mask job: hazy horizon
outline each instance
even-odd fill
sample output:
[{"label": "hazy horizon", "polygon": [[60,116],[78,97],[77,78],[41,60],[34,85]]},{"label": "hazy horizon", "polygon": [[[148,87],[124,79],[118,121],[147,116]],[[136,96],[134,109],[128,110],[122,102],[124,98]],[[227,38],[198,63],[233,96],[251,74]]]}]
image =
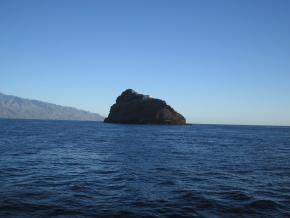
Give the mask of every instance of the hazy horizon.
[{"label": "hazy horizon", "polygon": [[[290,125],[270,124],[255,124],[239,123],[241,124],[235,123],[211,123],[203,122],[205,123],[199,122],[201,123],[193,122],[189,122],[188,120],[187,124],[199,125],[242,125],[265,126],[279,126],[283,127],[283,126],[287,127],[290,126]],[[77,107],[69,105],[56,104],[53,102],[47,102],[40,99],[32,99],[28,97],[18,96],[16,96],[12,94],[7,94],[0,91],[0,94],[8,95],[10,96],[22,98],[28,100],[34,100],[50,104],[54,104],[58,106],[68,107],[72,107],[80,110],[84,110],[89,112],[98,114],[104,118],[108,117],[105,115],[101,114],[96,111],[92,111]],[[0,116],[0,119],[8,119],[6,118],[1,118]],[[65,121],[69,121],[71,120],[67,120]],[[102,121],[98,121],[96,122],[100,122]],[[17,117],[16,119],[18,119]],[[31,120],[33,120],[32,118]],[[90,120],[89,122],[91,122]]]},{"label": "hazy horizon", "polygon": [[43,101],[65,106],[70,106],[107,116],[111,107],[118,95],[127,88],[132,88],[138,92],[162,99],[186,117],[188,123],[213,124],[277,125],[290,126],[290,12],[290,1],[257,0],[233,1],[226,0],[216,1],[115,1],[21,1],[0,1],[0,92],[4,94]]}]

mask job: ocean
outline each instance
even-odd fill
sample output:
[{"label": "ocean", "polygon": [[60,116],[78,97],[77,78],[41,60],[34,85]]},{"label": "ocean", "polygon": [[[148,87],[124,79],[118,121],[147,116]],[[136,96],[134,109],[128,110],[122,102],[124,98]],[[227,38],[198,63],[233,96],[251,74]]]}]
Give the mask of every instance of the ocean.
[{"label": "ocean", "polygon": [[29,217],[290,217],[290,127],[256,126],[212,125],[163,126],[155,125],[128,125],[106,124],[98,122],[9,120],[1,119],[0,124],[0,217],[6,218],[13,217],[25,218]]}]

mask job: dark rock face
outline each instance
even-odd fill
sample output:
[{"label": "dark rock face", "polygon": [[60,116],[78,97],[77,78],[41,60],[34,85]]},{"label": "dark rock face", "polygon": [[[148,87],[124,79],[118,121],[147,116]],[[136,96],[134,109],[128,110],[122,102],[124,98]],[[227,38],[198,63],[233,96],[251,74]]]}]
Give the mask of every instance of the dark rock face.
[{"label": "dark rock face", "polygon": [[181,125],[186,124],[185,118],[168,105],[162,100],[153,98],[147,95],[138,94],[138,93],[131,89],[126,89],[117,99],[115,104],[111,108],[109,116],[103,122],[110,123],[138,124],[170,124]]}]

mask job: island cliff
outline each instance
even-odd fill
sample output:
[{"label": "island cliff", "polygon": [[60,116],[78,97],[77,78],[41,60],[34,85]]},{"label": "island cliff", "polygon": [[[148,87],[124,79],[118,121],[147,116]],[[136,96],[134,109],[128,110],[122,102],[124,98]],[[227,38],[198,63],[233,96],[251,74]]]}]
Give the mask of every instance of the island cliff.
[{"label": "island cliff", "polygon": [[185,118],[180,114],[176,112],[173,108],[166,104],[166,102],[162,100],[153,98],[147,95],[140,94],[131,89],[126,89],[117,99],[115,104],[111,108],[108,118],[105,119],[104,122],[109,123],[139,124],[166,124],[181,125],[186,124]]}]

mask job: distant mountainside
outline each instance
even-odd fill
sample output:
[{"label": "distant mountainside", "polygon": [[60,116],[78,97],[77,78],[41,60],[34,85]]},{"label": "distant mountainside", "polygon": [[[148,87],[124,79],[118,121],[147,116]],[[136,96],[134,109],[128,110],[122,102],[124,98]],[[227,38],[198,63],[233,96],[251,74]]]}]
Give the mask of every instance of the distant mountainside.
[{"label": "distant mountainside", "polygon": [[23,119],[32,119],[55,120],[70,120],[93,121],[103,121],[104,118],[101,115],[82,110],[77,109],[72,107],[66,107],[44,102],[39,101],[35,100],[25,99],[13,96],[2,94],[0,92],[0,118]]}]

